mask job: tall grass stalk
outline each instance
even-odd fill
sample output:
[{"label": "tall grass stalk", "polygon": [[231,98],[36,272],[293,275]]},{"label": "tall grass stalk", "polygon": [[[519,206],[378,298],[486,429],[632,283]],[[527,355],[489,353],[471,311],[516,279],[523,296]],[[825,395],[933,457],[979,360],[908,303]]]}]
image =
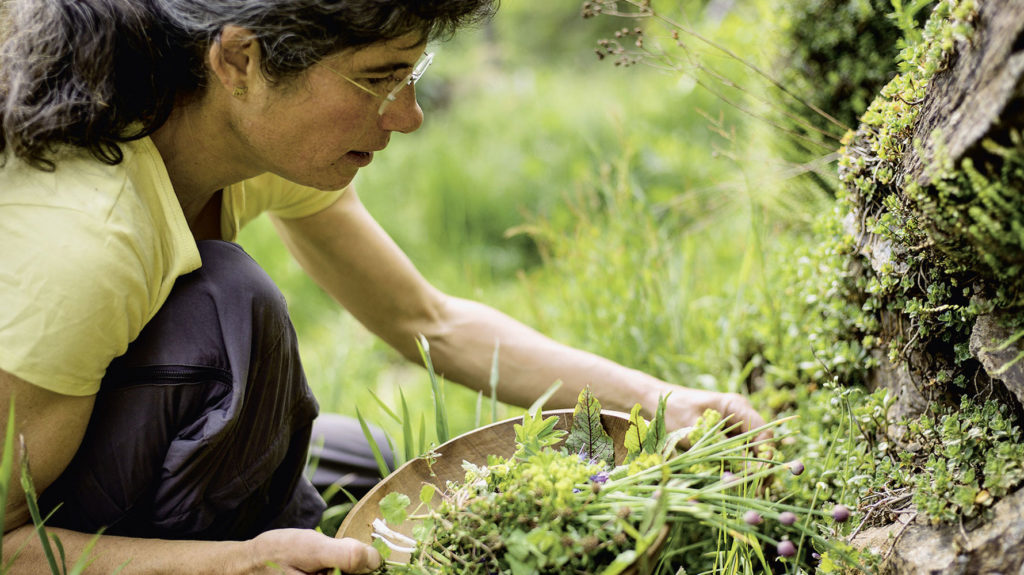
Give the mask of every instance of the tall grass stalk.
[{"label": "tall grass stalk", "polygon": [[[53,574],[58,574],[66,572],[63,548],[58,538],[54,535],[53,545],[51,545],[51,538],[44,527],[45,520],[41,515],[33,482],[31,478],[26,444],[23,436],[19,434],[19,440],[21,452],[21,471],[20,480],[32,521],[35,526],[35,530],[40,540],[45,557]],[[63,569],[59,568],[53,548],[55,545],[59,553]]]},{"label": "tall grass stalk", "polygon": [[444,389],[442,383],[434,370],[429,351],[429,343],[425,337],[420,335],[417,342],[421,357],[429,375],[434,401],[435,419],[438,442],[443,444],[450,439],[447,410],[444,394]]},{"label": "tall grass stalk", "polygon": [[[0,456],[0,525],[6,525],[6,516],[10,482],[13,468],[13,459],[15,427],[15,419],[14,402],[12,398],[9,406],[7,424],[4,437],[4,443],[2,456]],[[0,561],[3,557],[3,538],[0,536]]]},{"label": "tall grass stalk", "polygon": [[356,414],[363,433],[370,447],[381,477],[387,477],[393,470],[389,468],[388,464],[383,456],[382,451],[377,441],[373,436],[369,426],[357,407]]}]

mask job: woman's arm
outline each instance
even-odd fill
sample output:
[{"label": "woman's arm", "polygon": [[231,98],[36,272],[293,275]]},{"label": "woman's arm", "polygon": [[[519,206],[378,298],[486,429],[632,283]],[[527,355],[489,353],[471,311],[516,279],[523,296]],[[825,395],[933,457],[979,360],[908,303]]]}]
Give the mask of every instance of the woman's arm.
[{"label": "woman's arm", "polygon": [[364,208],[353,189],[349,189],[336,203],[311,217],[273,220],[288,247],[311,277],[372,331],[410,360],[420,361],[415,338],[422,333],[428,340],[434,368],[448,379],[482,391],[487,387],[495,344],[500,343],[500,400],[522,406],[529,405],[558,379],[564,384],[550,401],[548,407],[573,407],[579,392],[588,384],[605,407],[627,411],[636,403],[642,404],[647,416],[652,415],[660,396],[673,392],[669,400],[668,422],[673,428],[691,424],[707,408],[713,408],[743,421],[745,429],[763,424],[763,420],[743,396],[695,390],[676,386],[587,352],[558,343],[491,307],[446,295],[430,285]]},{"label": "woman's arm", "polygon": [[[344,573],[366,573],[376,568],[381,560],[376,550],[353,539],[334,539],[316,531],[307,529],[282,529],[265,532],[248,541],[195,541],[144,539],[110,536],[101,536],[90,550],[88,546],[95,536],[61,529],[47,529],[48,533],[58,536],[68,558],[69,569],[85,552],[89,565],[85,574],[107,575],[116,571],[123,575],[301,575],[324,572],[338,568]],[[37,575],[50,572],[39,539],[32,525],[25,525],[5,535],[3,543],[4,560],[20,549],[20,554],[12,567],[11,575]]]},{"label": "woman's arm", "polygon": [[59,394],[29,383],[0,369],[0,442],[8,425],[10,403],[14,402],[15,417],[14,460],[15,464],[9,484],[10,488],[4,520],[4,533],[31,521],[20,480],[20,463],[22,455],[18,437],[23,436],[31,469],[31,475],[36,490],[39,494],[60,475],[70,462],[82,440],[93,407],[95,396],[72,396]]}]

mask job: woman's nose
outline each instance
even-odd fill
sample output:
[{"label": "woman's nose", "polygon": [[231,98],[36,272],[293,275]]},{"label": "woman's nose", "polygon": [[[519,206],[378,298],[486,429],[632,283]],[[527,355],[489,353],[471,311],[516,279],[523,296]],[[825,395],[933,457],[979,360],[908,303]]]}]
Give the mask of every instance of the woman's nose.
[{"label": "woman's nose", "polygon": [[396,95],[396,99],[387,106],[380,118],[380,125],[382,129],[404,133],[410,133],[418,129],[422,124],[424,118],[423,111],[417,101],[414,84],[402,90]]}]

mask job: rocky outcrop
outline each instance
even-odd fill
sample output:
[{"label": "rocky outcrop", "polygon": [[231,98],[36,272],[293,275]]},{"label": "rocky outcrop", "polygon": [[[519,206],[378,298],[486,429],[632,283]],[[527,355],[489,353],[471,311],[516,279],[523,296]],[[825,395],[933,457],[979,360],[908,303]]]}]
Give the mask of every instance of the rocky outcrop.
[{"label": "rocky outcrop", "polygon": [[[882,341],[895,342],[895,352],[874,354],[881,367],[874,373],[874,385],[888,388],[895,399],[888,416],[890,436],[899,443],[903,429],[896,423],[921,414],[934,402],[968,393],[998,399],[1019,417],[1024,413],[1024,272],[1024,236],[1015,236],[1024,225],[1024,178],[1017,166],[1023,165],[1024,99],[1024,3],[1020,0],[979,0],[970,42],[959,42],[947,65],[928,80],[924,97],[910,102],[894,95],[892,112],[911,109],[917,116],[903,144],[893,146],[901,155],[880,160],[880,134],[892,135],[877,126],[862,126],[848,144],[852,177],[845,180],[854,203],[847,229],[853,233],[862,263],[878,277],[898,278],[887,285],[911,285],[900,300],[875,305]],[[895,523],[858,531],[854,544],[874,550],[882,559],[882,574],[991,574],[1024,575],[1024,488],[1019,488],[964,524],[934,525],[906,508]],[[929,300],[934,280],[942,277],[949,301]],[[866,183],[867,178],[892,169],[892,173]],[[884,238],[876,222],[886,222]],[[906,270],[906,260],[917,267]]]},{"label": "rocky outcrop", "polygon": [[856,546],[870,549],[883,558],[879,574],[884,575],[1018,575],[1024,573],[1024,490],[1020,490],[994,504],[989,515],[962,526],[958,525],[931,526],[913,514],[905,514],[893,525],[863,530],[853,541]]},{"label": "rocky outcrop", "polygon": [[976,320],[970,339],[970,351],[981,363],[986,373],[991,379],[1000,383],[1020,403],[1024,405],[1024,338],[1014,339],[1014,334],[1005,328],[999,317],[994,315],[982,315]]}]

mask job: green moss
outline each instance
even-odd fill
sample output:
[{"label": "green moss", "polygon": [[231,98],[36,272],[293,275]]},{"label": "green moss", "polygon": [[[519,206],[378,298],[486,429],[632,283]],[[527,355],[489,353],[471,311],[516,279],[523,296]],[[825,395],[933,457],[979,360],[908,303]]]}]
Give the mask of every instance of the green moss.
[{"label": "green moss", "polygon": [[[848,431],[853,440],[839,438],[831,449],[845,452],[850,463],[834,486],[856,494],[862,508],[884,516],[887,511],[872,501],[871,492],[907,498],[934,523],[975,516],[1023,480],[1024,447],[1009,404],[970,401],[965,394],[981,369],[970,352],[969,340],[974,321],[979,314],[999,311],[1017,316],[1024,305],[1024,204],[1019,200],[1024,178],[1024,142],[1018,132],[1008,131],[1001,143],[989,142],[961,162],[942,161],[929,185],[905,184],[900,176],[904,154],[916,144],[911,138],[931,79],[948,66],[955,47],[970,38],[977,7],[974,0],[942,0],[914,41],[900,53],[900,71],[868,108],[857,131],[846,135],[841,153],[839,209],[825,224],[834,237],[822,251],[833,270],[852,270],[832,293],[840,302],[821,307],[823,319],[829,311],[850,314],[842,323],[818,323],[833,328],[834,342],[852,341],[887,354],[890,361],[907,369],[921,390],[934,399],[928,414],[899,424],[907,431],[901,440],[908,449],[896,449],[884,440],[887,429],[871,419],[857,419],[857,410],[886,407],[877,396],[833,395],[831,401],[844,405],[853,425]],[[862,238],[859,244],[851,244],[851,234]]]},{"label": "green moss", "polygon": [[1021,200],[1021,191],[1024,187],[1024,143],[1018,131],[1008,133],[1009,145],[1001,145],[991,141],[983,143],[987,155],[977,159],[965,158],[957,169],[946,168],[931,187],[908,186],[906,194],[916,212],[920,213],[927,223],[923,236],[954,266],[971,270],[988,284],[991,294],[1001,307],[1020,307],[1024,303],[1024,204]]},{"label": "green moss", "polygon": [[927,458],[911,458],[903,463],[914,479],[907,483],[914,487],[913,503],[934,523],[954,521],[961,517],[978,516],[996,500],[1024,479],[1024,446],[1016,440],[1021,432],[1009,414],[1007,406],[994,401],[978,403],[964,396],[959,407],[949,409],[935,417],[926,416],[908,423],[908,438]]},{"label": "green moss", "polygon": [[[877,235],[891,246],[891,252],[874,261],[874,268],[866,266],[864,314],[876,315],[878,326],[885,322],[896,325],[878,333],[887,342],[889,359],[897,363],[917,352],[929,353],[967,340],[974,318],[982,311],[976,298],[979,288],[976,265],[981,246],[1002,248],[1011,241],[999,234],[999,246],[992,239],[993,221],[1006,221],[1007,213],[977,213],[974,236],[964,233],[961,212],[980,195],[975,183],[988,182],[990,189],[992,180],[972,174],[969,163],[959,170],[950,166],[934,187],[902,186],[895,176],[900,170],[900,163],[909,146],[927,86],[934,74],[946,67],[955,44],[968,38],[976,7],[973,0],[939,2],[921,34],[921,41],[906,48],[900,55],[902,73],[893,79],[868,109],[857,132],[847,135],[840,162],[840,177],[845,189],[841,197],[847,218],[857,221],[859,231]],[[945,353],[937,353],[937,371],[925,378],[925,384],[963,383],[965,364],[971,361],[969,354],[958,354],[945,359]],[[1007,205],[999,191],[982,190],[994,205]],[[964,237],[973,249],[965,250]],[[1005,180],[993,187],[1007,186]],[[995,267],[1006,268],[1001,261]]]}]

